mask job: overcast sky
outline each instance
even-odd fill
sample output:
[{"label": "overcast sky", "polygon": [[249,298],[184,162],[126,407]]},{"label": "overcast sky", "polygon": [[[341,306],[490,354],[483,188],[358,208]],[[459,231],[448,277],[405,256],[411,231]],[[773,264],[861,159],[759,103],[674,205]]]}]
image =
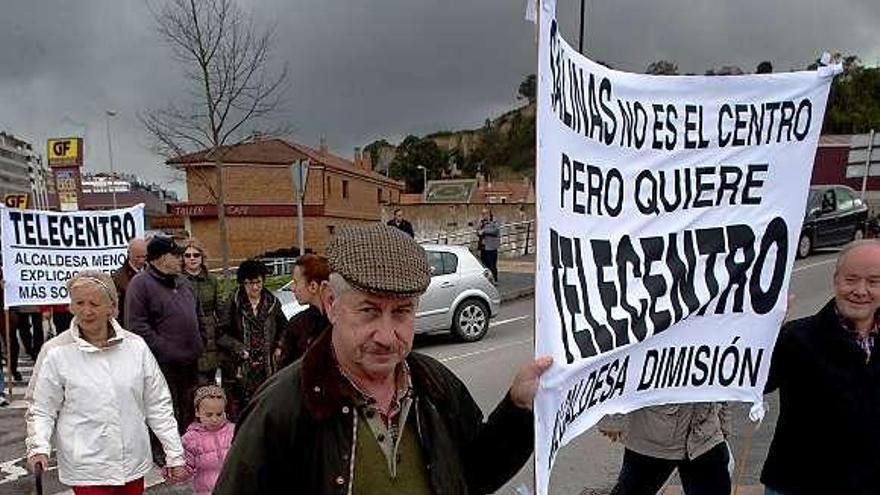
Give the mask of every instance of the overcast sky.
[{"label": "overcast sky", "polygon": [[[353,148],[383,137],[397,143],[405,135],[472,127],[515,106],[518,82],[535,70],[534,26],[523,20],[525,0],[241,0],[260,19],[276,23],[278,61],[290,65],[290,82],[285,119],[295,131],[292,139],[315,147],[322,134],[333,151],[350,158]],[[108,170],[105,108],[118,111],[111,128],[115,167],[161,183],[169,177],[160,158],[149,151],[149,139],[138,124],[137,113],[183,95],[182,71],[156,33],[145,0],[3,0],[0,10],[0,128],[30,141],[43,150],[47,137],[81,135],[86,139],[86,170]],[[733,64],[751,72],[761,60],[771,60],[777,69],[802,68],[825,50],[857,54],[869,65],[880,64],[880,3],[876,0],[677,0],[589,0],[586,42],[588,55],[623,70],[642,72],[652,60],[674,60],[683,72],[701,73],[710,68]],[[565,37],[576,47],[579,0],[558,0],[558,15]]]}]

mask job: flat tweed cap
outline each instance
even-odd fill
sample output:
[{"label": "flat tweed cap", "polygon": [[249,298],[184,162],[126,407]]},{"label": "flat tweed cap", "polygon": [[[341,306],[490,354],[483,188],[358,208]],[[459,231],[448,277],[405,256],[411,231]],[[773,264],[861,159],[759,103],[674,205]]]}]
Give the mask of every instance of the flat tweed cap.
[{"label": "flat tweed cap", "polygon": [[376,224],[367,226],[354,226],[342,228],[331,242],[326,251],[331,271],[339,274],[354,287],[365,292],[408,297],[421,295],[427,289],[431,278],[426,253],[422,247],[411,237],[399,229],[382,224]]}]

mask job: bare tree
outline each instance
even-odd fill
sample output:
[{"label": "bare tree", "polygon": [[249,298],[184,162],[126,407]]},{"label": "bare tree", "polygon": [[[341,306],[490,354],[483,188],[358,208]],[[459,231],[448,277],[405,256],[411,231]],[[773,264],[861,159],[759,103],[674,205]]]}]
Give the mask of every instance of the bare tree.
[{"label": "bare tree", "polygon": [[224,277],[228,272],[229,254],[225,209],[225,180],[223,172],[223,152],[227,146],[239,143],[259,128],[270,124],[270,119],[281,112],[288,74],[286,64],[274,71],[273,62],[275,38],[273,29],[259,30],[250,14],[242,10],[234,0],[166,0],[159,6],[151,5],[158,33],[169,45],[174,58],[182,67],[188,87],[187,98],[182,101],[170,101],[164,108],[147,110],[139,118],[153,139],[156,150],[169,160],[194,151],[207,150],[216,171],[216,179],[212,182],[201,170],[193,173],[217,203]]}]

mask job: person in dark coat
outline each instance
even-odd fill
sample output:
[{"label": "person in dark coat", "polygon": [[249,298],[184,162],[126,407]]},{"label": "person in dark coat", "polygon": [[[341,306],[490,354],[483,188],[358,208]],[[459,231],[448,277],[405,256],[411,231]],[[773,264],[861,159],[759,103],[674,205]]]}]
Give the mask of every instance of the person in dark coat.
[{"label": "person in dark coat", "polygon": [[431,281],[425,250],[406,234],[385,224],[344,228],[326,249],[332,273],[322,299],[333,328],[321,334],[302,359],[285,368],[268,381],[247,408],[213,494],[218,495],[244,495],[288,492],[292,486],[300,493],[315,495],[347,493],[358,494],[484,494],[496,491],[521,469],[532,453],[534,436],[532,406],[540,375],[552,364],[552,357],[542,357],[521,367],[507,394],[487,420],[463,383],[446,367],[434,359],[412,351],[417,301]]},{"label": "person in dark coat", "polygon": [[294,266],[291,287],[296,300],[299,304],[309,306],[291,318],[284,332],[279,360],[279,368],[283,368],[300,358],[321,333],[331,325],[324,312],[321,296],[323,289],[329,278],[329,266],[326,258],[322,256],[313,254],[307,254],[297,259]]},{"label": "person in dark coat", "polygon": [[[120,268],[113,272],[112,277],[117,290],[119,304],[116,320],[124,324],[125,320],[126,292],[132,279],[145,268],[147,261],[147,244],[142,238],[134,238],[129,242],[127,258],[124,263]],[[59,332],[67,329],[67,325],[62,328],[56,328]]]},{"label": "person in dark coat", "polygon": [[779,391],[779,414],[774,435],[760,479],[770,495],[823,495],[830,494],[867,495],[880,493],[880,340],[878,312],[880,308],[880,239],[853,242],[840,253],[833,278],[834,298],[815,315],[789,322],[781,329],[773,354],[766,392]]},{"label": "person in dark coat", "polygon": [[489,269],[493,276],[493,280],[497,283],[498,279],[498,271],[497,267],[498,257],[498,252],[500,245],[500,225],[495,219],[493,213],[487,209],[483,209],[481,213],[481,217],[477,231],[478,241],[478,248],[481,262]]},{"label": "person in dark coat", "polygon": [[221,330],[217,342],[219,346],[238,358],[240,364],[237,379],[240,387],[236,394],[241,405],[246,405],[256,391],[277,369],[275,361],[280,344],[280,339],[288,321],[281,308],[281,304],[277,297],[264,287],[265,278],[268,271],[264,264],[257,260],[246,260],[238,267],[237,274],[238,287],[227,302],[222,320]]},{"label": "person in dark coat", "polygon": [[[144,339],[157,361],[170,390],[176,419],[181,435],[193,420],[194,414],[192,395],[198,383],[198,360],[204,349],[204,337],[199,316],[198,298],[191,284],[182,273],[182,249],[172,238],[164,236],[154,236],[147,245],[147,267],[130,281],[126,293],[126,328]],[[159,446],[154,439],[154,459],[160,466],[164,463]]]},{"label": "person in dark coat", "polygon": [[414,237],[414,231],[412,226],[410,222],[404,218],[402,209],[398,208],[393,211],[393,218],[387,222],[387,225],[394,227],[406,233],[411,237]]}]

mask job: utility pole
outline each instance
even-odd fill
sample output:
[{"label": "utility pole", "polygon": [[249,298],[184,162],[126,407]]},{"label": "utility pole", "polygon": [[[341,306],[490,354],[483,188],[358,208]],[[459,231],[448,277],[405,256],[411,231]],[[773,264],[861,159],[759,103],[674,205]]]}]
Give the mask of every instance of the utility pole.
[{"label": "utility pole", "polygon": [[110,118],[116,116],[117,112],[113,110],[105,110],[105,118],[106,122],[107,138],[109,161],[111,180],[112,204],[113,209],[117,209],[116,184],[116,179],[113,159],[111,134],[110,129]]},{"label": "utility pole", "polygon": [[875,133],[874,129],[871,129],[869,135],[867,145],[867,150],[865,162],[865,166],[862,183],[861,192],[861,199],[865,201],[867,182],[872,159],[873,146]]}]

